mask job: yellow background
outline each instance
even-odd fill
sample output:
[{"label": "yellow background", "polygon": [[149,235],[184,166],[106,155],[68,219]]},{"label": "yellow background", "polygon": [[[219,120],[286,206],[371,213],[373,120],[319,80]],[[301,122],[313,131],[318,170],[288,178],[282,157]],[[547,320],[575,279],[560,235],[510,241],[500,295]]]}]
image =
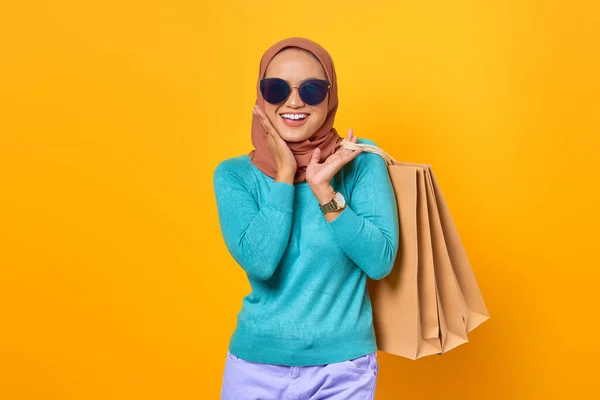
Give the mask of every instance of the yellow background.
[{"label": "yellow background", "polygon": [[380,372],[376,399],[585,399],[597,395],[599,239],[598,137],[600,133],[600,3],[596,1],[490,0],[349,2],[345,1],[73,1],[0,1],[0,399],[218,399],[228,341],[249,283],[226,249],[220,233],[212,187],[212,172],[219,161],[251,151],[249,131],[259,58],[272,43],[289,36],[306,36],[322,44],[334,56],[339,80],[340,107],[335,125],[343,136],[350,127],[403,161],[430,162],[437,174],[469,256],[492,318],[470,334],[470,342],[444,355],[411,361],[379,352]]}]

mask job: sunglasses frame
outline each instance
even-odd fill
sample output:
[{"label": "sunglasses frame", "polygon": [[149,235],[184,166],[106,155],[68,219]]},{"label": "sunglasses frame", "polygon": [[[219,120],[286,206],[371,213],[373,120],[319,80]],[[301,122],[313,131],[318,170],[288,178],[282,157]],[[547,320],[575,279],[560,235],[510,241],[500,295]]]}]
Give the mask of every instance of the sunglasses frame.
[{"label": "sunglasses frame", "polygon": [[[262,96],[264,100],[270,104],[275,104],[273,105],[281,104],[287,101],[292,92],[293,87],[294,88],[298,89],[298,93],[303,102],[312,106],[320,104],[327,98],[327,93],[330,93],[331,83],[325,79],[309,78],[302,81],[299,86],[292,86],[285,80],[281,78],[275,77],[269,78],[263,78],[260,82],[260,91]],[[300,94],[300,88],[305,84],[312,81],[325,82],[327,85],[325,98],[321,102],[314,104],[309,104]],[[285,99],[283,101],[276,103],[272,103],[267,100],[264,95],[263,90],[264,86],[264,82],[270,80],[276,80],[283,81],[287,85],[289,92]]]}]

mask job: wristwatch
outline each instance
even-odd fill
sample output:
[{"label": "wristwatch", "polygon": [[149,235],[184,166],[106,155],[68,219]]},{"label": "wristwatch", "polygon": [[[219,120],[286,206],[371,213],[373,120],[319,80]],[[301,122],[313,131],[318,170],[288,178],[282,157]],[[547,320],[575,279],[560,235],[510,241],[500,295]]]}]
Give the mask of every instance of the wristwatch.
[{"label": "wristwatch", "polygon": [[343,209],[346,207],[346,202],[344,196],[339,192],[334,192],[334,198],[329,202],[320,206],[320,208],[323,214],[338,210]]}]

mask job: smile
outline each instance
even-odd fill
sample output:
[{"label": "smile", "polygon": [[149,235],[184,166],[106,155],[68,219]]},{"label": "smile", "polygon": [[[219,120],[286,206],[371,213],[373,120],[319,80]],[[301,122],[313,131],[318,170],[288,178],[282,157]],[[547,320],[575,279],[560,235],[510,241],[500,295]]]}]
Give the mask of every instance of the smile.
[{"label": "smile", "polygon": [[285,114],[280,114],[283,118],[288,119],[296,120],[297,119],[302,119],[306,118],[306,117],[311,114],[303,113],[283,113]]},{"label": "smile", "polygon": [[280,115],[286,125],[291,127],[295,127],[303,125],[310,115],[311,114],[305,113],[284,113]]}]

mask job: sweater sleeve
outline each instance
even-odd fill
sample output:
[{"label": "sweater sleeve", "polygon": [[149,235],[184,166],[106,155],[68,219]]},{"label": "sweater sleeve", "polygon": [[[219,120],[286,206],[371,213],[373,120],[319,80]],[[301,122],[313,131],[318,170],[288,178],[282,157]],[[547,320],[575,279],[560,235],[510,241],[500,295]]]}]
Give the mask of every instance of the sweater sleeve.
[{"label": "sweater sleeve", "polygon": [[[363,152],[353,160],[356,176],[353,190],[345,209],[332,221],[328,223],[329,229],[336,242],[348,257],[372,279],[376,280],[381,279],[388,275],[392,270],[399,246],[399,227],[397,202],[386,163],[378,154]],[[363,139],[358,142],[376,145],[371,140]]]},{"label": "sweater sleeve", "polygon": [[215,170],[213,180],[219,220],[222,233],[226,246],[233,257],[252,279],[259,280],[267,280],[273,275],[287,247],[291,233],[295,186],[284,182],[274,182],[265,204],[260,207],[252,194],[247,188],[243,179],[233,172],[226,162],[222,162]]}]

